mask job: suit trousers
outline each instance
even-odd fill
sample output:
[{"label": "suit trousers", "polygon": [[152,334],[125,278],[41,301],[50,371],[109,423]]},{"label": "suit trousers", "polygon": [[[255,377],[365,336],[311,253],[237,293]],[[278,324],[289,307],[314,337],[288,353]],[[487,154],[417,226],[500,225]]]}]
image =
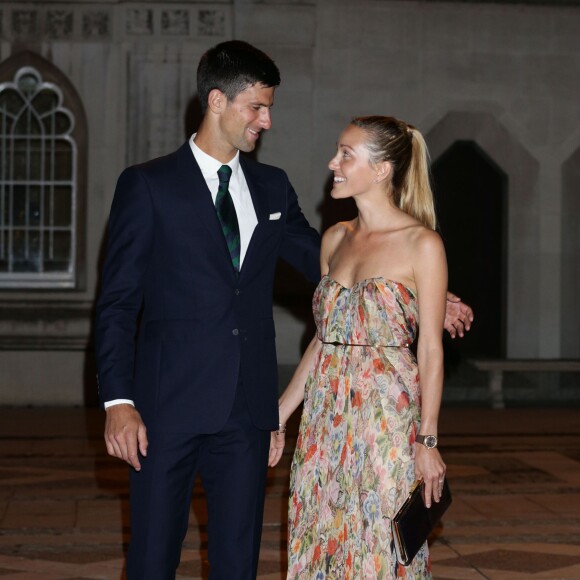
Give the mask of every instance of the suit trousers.
[{"label": "suit trousers", "polygon": [[257,574],[263,515],[270,432],[258,429],[253,425],[246,402],[242,385],[238,384],[233,409],[224,427],[218,433],[201,435],[158,433],[150,429],[148,455],[141,460],[142,468],[140,472],[131,471],[130,486],[131,521],[131,539],[127,561],[127,580],[173,580],[179,565],[182,545],[187,531],[192,490],[196,474],[200,475],[206,498],[208,513],[208,548],[211,580],[254,580]]}]

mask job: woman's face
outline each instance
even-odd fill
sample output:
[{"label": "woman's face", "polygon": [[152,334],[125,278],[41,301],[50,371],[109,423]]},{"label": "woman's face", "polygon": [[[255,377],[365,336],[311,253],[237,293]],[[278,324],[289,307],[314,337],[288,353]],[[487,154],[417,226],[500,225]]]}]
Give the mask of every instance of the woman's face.
[{"label": "woman's face", "polygon": [[335,174],[331,196],[336,199],[354,197],[363,193],[376,186],[377,171],[371,163],[369,152],[366,146],[368,135],[364,130],[351,124],[346,127],[339,139],[335,156],[329,161],[329,169]]}]

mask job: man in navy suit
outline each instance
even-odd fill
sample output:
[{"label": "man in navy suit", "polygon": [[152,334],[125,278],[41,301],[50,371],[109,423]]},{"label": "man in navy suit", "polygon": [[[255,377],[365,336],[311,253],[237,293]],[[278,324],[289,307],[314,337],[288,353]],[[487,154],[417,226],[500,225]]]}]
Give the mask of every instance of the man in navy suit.
[{"label": "man in navy suit", "polygon": [[[274,274],[279,256],[315,282],[319,280],[319,236],[302,215],[296,195],[284,171],[239,156],[254,149],[262,131],[271,127],[270,110],[280,78],[278,68],[268,56],[245,42],[233,41],[216,46],[204,55],[198,69],[198,92],[204,114],[198,133],[173,154],[125,170],[119,179],[110,215],[108,247],[97,310],[97,352],[100,396],[107,410],[105,435],[108,452],[131,464],[131,540],[127,565],[128,579],[174,579],[187,526],[191,493],[196,474],[200,474],[207,499],[210,573],[213,579],[250,579],[256,576],[270,438],[278,436],[277,370],[272,302]],[[226,164],[231,171],[228,187],[239,225],[239,265],[234,264],[214,205],[220,185],[218,171]]]},{"label": "man in navy suit", "polygon": [[[200,474],[207,499],[210,573],[211,580],[249,580],[256,577],[262,521],[265,481],[270,446],[283,446],[283,429],[278,423],[278,391],[272,297],[277,258],[282,258],[316,283],[319,279],[319,235],[305,220],[290,182],[283,170],[255,162],[239,153],[253,151],[261,133],[271,127],[270,110],[281,75],[270,57],[247,43],[232,40],[210,49],[201,59],[198,70],[198,92],[204,114],[198,133],[172,154],[125,170],[118,181],[109,221],[108,247],[97,310],[96,331],[100,397],[106,409],[105,439],[108,453],[130,463],[131,535],[127,566],[128,580],[162,580],[174,578],[187,528],[191,493],[195,476]],[[236,236],[232,243],[231,229],[224,230],[221,203],[229,195],[235,211]],[[454,323],[460,326],[467,313],[456,308]]]}]

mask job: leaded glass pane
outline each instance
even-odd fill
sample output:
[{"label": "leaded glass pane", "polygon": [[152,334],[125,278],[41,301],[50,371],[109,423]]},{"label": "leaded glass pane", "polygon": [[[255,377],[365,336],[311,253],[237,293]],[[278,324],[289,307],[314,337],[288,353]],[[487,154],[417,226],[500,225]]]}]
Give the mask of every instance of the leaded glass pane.
[{"label": "leaded glass pane", "polygon": [[70,232],[53,230],[55,231],[45,233],[44,242],[44,264],[47,272],[52,272],[59,271],[66,264],[70,261],[70,243],[71,245]]},{"label": "leaded glass pane", "polygon": [[71,144],[66,142],[58,142],[53,145],[51,152],[53,156],[52,160],[52,164],[54,168],[54,181],[70,181],[73,175],[75,152],[74,152]]},{"label": "leaded glass pane", "polygon": [[29,202],[27,210],[28,217],[28,221],[31,226],[37,227],[40,225],[41,205],[41,187],[37,186],[30,186],[29,191]]},{"label": "leaded glass pane", "polygon": [[77,157],[76,144],[71,135],[74,125],[74,116],[63,105],[62,93],[57,86],[43,81],[39,72],[31,67],[24,67],[17,72],[13,82],[0,84],[0,285],[28,287],[70,286],[74,283],[75,231],[74,209],[76,204],[76,169]]},{"label": "leaded glass pane", "polygon": [[21,69],[17,75],[16,80],[16,84],[21,93],[25,94],[29,99],[37,91],[40,80],[40,75],[35,69]]},{"label": "leaded glass pane", "polygon": [[60,135],[65,134],[72,131],[73,126],[71,117],[67,114],[61,113],[56,113],[54,116],[54,130],[55,134]]},{"label": "leaded glass pane", "polygon": [[8,252],[7,254],[8,248],[8,235],[6,231],[0,231],[0,272],[6,272],[8,268],[8,258],[7,260]]},{"label": "leaded glass pane", "polygon": [[52,91],[47,89],[43,89],[38,91],[32,100],[31,103],[34,108],[38,113],[41,117],[43,112],[50,112],[58,107],[58,95]]},{"label": "leaded glass pane", "polygon": [[29,147],[29,155],[28,159],[29,165],[29,170],[28,179],[32,181],[39,181],[43,179],[42,171],[42,167],[41,148],[39,142],[32,142]]},{"label": "leaded glass pane", "polygon": [[12,257],[13,264],[16,269],[25,259],[26,251],[26,234],[25,230],[21,229],[14,229],[12,232]]},{"label": "leaded glass pane", "polygon": [[15,180],[20,181],[24,180],[27,176],[28,142],[21,139],[15,139],[11,141],[13,146],[12,151],[12,163],[9,163],[7,167],[8,173],[7,178],[11,181]]},{"label": "leaded glass pane", "polygon": [[12,215],[12,226],[23,226],[26,222],[26,186],[15,186],[12,191],[11,199]]},{"label": "leaded glass pane", "polygon": [[21,135],[40,136],[43,132],[43,128],[38,117],[35,115],[30,114],[28,107],[23,113],[17,117],[15,124],[15,133]]},{"label": "leaded glass pane", "polygon": [[[4,224],[10,223],[10,221],[8,213],[9,209],[8,198],[8,192],[7,188],[2,187],[0,190],[0,231],[2,233]],[[0,243],[2,243],[2,239],[0,236]]]},{"label": "leaded glass pane", "polygon": [[25,101],[18,93],[13,90],[8,89],[0,94],[0,109],[4,112],[9,115],[16,115],[25,105]]},{"label": "leaded glass pane", "polygon": [[70,187],[60,186],[54,188],[54,192],[52,210],[52,223],[56,226],[70,226],[72,218],[71,209],[71,201],[72,191]]},{"label": "leaded glass pane", "polygon": [[43,153],[44,163],[44,180],[50,182],[55,179],[54,164],[55,157],[53,148],[47,149],[45,148]]},{"label": "leaded glass pane", "polygon": [[67,231],[55,231],[53,237],[53,250],[52,259],[55,261],[59,261],[64,262],[68,261],[70,254],[70,233]]}]

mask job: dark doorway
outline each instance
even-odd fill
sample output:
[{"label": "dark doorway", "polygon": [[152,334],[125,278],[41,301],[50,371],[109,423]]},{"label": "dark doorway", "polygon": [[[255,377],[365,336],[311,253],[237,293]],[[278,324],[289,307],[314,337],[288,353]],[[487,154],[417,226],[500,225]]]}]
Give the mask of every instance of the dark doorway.
[{"label": "dark doorway", "polygon": [[462,339],[451,340],[447,335],[445,341],[446,366],[450,367],[468,357],[492,358],[505,356],[505,316],[507,204],[507,176],[474,141],[457,141],[450,147],[433,163],[432,170],[435,197],[440,230],[446,249],[449,268],[449,289],[473,307],[476,319],[473,329]]}]

